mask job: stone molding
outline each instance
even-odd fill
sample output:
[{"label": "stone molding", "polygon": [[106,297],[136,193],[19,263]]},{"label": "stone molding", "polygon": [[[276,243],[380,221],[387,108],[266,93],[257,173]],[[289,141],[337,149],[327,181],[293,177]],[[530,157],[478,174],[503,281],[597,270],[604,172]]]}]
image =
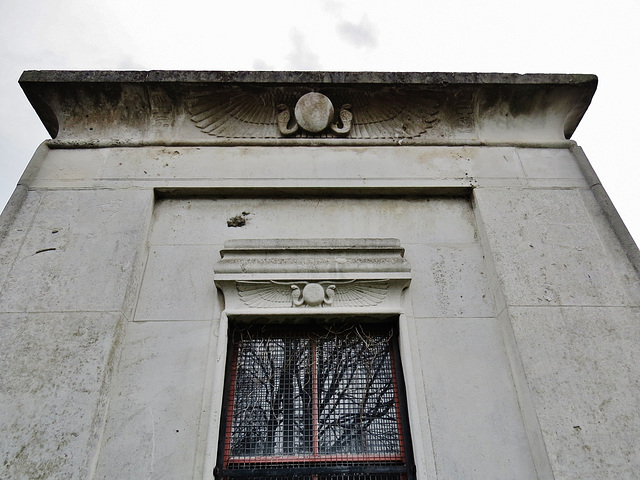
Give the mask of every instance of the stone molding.
[{"label": "stone molding", "polygon": [[223,293],[225,300],[225,312],[228,316],[247,315],[290,315],[383,314],[402,313],[401,297],[403,290],[410,284],[410,266],[403,256],[404,250],[397,239],[309,239],[303,240],[276,239],[272,240],[234,240],[226,242],[219,261],[214,266],[214,283]]},{"label": "stone molding", "polygon": [[52,137],[50,147],[90,147],[162,145],[496,145],[569,146],[568,140],[589,105],[597,83],[596,77],[591,75],[417,74],[309,72],[279,72],[107,72],[27,71],[21,76],[20,84]]}]

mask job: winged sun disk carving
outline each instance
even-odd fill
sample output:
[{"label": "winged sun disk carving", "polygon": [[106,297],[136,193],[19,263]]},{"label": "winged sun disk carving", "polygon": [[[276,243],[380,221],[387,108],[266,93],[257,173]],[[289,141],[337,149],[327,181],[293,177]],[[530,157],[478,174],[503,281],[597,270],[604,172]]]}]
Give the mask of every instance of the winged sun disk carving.
[{"label": "winged sun disk carving", "polygon": [[[207,92],[192,95],[188,102],[191,119],[202,132],[212,136],[223,138],[280,138],[282,129],[284,135],[313,136],[290,124],[291,114],[288,105],[295,103],[296,93],[281,94],[277,102],[274,91],[255,92],[251,91]],[[337,135],[360,139],[405,138],[419,136],[438,123],[439,105],[435,99],[419,94],[412,95],[381,91],[373,92],[354,90],[334,95],[338,101],[348,96],[349,101],[344,103],[339,113],[341,126],[337,123],[332,123],[329,130]],[[349,106],[354,106],[351,113]]]},{"label": "winged sun disk carving", "polygon": [[389,283],[386,279],[379,281],[347,281],[343,282],[333,281],[311,282],[304,281],[290,282],[268,281],[237,281],[236,285],[239,297],[248,307],[254,308],[283,307],[295,307],[304,306],[306,302],[302,292],[305,286],[312,284],[320,285],[324,290],[324,299],[318,301],[318,306],[329,306],[364,307],[377,305],[385,299],[389,288]]}]

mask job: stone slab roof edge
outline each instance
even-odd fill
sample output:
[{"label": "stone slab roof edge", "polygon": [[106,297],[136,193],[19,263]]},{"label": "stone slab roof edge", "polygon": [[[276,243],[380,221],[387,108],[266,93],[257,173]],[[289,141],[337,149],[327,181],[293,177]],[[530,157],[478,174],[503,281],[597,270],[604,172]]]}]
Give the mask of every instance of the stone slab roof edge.
[{"label": "stone slab roof edge", "polygon": [[21,76],[19,82],[22,85],[33,83],[73,83],[77,82],[122,83],[158,82],[165,83],[181,82],[188,83],[272,83],[276,84],[299,83],[412,84],[569,84],[597,83],[597,76],[591,74],[489,73],[454,72],[380,72],[374,71],[362,72],[308,71],[190,71],[168,70],[133,71],[93,71],[71,70],[27,70]]},{"label": "stone slab roof edge", "polygon": [[[597,85],[597,76],[587,74],[550,74],[399,72],[153,71],[69,71],[44,70],[24,72],[18,82],[53,139],[48,145],[55,148],[82,148],[153,145],[425,145],[516,145],[566,148],[572,135],[591,102]],[[330,129],[311,131],[287,120],[281,125],[281,109],[292,119],[295,101],[309,91],[320,92],[327,102],[334,102],[327,124],[334,121]],[[349,125],[340,123],[343,115],[350,119]]]}]

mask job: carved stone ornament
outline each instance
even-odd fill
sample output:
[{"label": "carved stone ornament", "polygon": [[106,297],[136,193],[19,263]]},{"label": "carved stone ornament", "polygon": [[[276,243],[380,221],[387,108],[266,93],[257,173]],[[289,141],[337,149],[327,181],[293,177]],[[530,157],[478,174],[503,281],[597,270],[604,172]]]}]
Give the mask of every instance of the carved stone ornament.
[{"label": "carved stone ornament", "polygon": [[389,280],[383,279],[381,280],[366,280],[322,281],[318,282],[300,281],[293,282],[283,281],[236,281],[238,294],[246,306],[256,308],[289,306],[294,307],[322,307],[337,306],[358,307],[379,305],[385,298],[389,288]]},{"label": "carved stone ornament", "polygon": [[[345,137],[355,139],[397,139],[417,137],[434,127],[439,119],[439,102],[431,97],[388,92],[344,89],[333,94],[316,92],[298,93],[294,91],[284,91],[264,90],[205,93],[191,97],[188,103],[192,121],[203,133],[220,138],[266,138]],[[336,115],[334,103],[341,108]]]},{"label": "carved stone ornament", "polygon": [[281,133],[286,136],[291,135],[297,132],[299,127],[308,132],[313,133],[319,133],[323,131],[328,127],[336,134],[341,135],[345,135],[350,132],[353,116],[349,110],[350,104],[343,105],[340,111],[340,119],[341,127],[336,123],[331,123],[334,118],[334,108],[330,99],[321,93],[311,92],[302,96],[296,104],[294,112],[296,117],[293,125],[289,126],[291,115],[288,107],[284,104],[278,105],[278,127]]},{"label": "carved stone ornament", "polygon": [[277,314],[368,313],[401,313],[401,293],[410,283],[410,266],[403,256],[404,251],[396,239],[332,239],[276,240],[238,240],[227,242],[214,269],[216,286],[224,293],[226,315]]}]

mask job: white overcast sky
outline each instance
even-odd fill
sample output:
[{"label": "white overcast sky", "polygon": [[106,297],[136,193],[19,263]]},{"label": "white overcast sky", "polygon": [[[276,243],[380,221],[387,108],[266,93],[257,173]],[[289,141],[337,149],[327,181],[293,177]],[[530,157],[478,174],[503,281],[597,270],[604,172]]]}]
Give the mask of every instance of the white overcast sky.
[{"label": "white overcast sky", "polygon": [[584,149],[625,223],[638,243],[640,239],[640,196],[637,186],[640,180],[640,148],[634,145],[640,131],[640,0],[481,0],[299,0],[295,1],[187,0],[177,1],[115,0],[0,0],[0,209],[4,206],[34,150],[48,135],[16,83],[23,69],[61,69],[138,70],[161,69],[210,70],[333,70],[502,72],[525,73],[593,73],[599,76],[599,86],[589,110],[573,137]]}]

